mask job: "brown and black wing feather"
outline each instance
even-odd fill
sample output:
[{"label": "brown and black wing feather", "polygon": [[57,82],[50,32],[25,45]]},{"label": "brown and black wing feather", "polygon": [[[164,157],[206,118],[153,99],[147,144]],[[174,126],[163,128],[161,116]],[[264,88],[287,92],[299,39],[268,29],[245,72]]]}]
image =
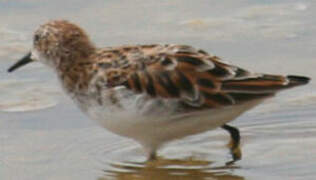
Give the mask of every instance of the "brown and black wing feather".
[{"label": "brown and black wing feather", "polygon": [[[197,50],[189,46],[166,46],[163,48],[160,46],[159,50],[152,51],[148,54],[140,49],[143,55],[136,59],[129,59],[131,65],[126,74],[124,84],[128,88],[138,93],[145,93],[152,97],[171,98],[176,98],[188,105],[194,107],[218,107],[237,104],[251,100],[263,98],[274,95],[277,91],[288,88],[308,83],[310,78],[298,76],[285,76],[261,74],[256,74],[235,66],[222,62],[218,57],[209,55],[201,50]],[[135,64],[142,63],[142,66]]]}]

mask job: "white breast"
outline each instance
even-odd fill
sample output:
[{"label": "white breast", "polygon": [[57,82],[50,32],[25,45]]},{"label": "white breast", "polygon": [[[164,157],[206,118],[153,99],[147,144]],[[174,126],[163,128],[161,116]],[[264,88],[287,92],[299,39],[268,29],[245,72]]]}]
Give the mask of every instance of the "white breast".
[{"label": "white breast", "polygon": [[101,104],[92,96],[88,97],[76,98],[76,101],[84,112],[91,118],[97,121],[103,127],[116,134],[134,139],[146,147],[152,149],[156,149],[162,144],[171,140],[176,139],[210,130],[218,127],[234,119],[247,110],[261,102],[261,100],[251,101],[247,103],[220,108],[186,113],[176,113],[178,101],[174,100],[153,99],[149,98],[145,95],[135,94],[123,88],[120,87],[115,89],[115,95],[119,102],[118,104],[113,104],[109,94],[112,91],[103,91],[103,103]]}]

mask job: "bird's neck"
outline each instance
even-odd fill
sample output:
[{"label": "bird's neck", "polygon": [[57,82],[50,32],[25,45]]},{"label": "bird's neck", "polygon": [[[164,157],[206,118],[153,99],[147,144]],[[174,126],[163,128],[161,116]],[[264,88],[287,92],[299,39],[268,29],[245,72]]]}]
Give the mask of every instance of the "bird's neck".
[{"label": "bird's neck", "polygon": [[67,61],[61,60],[57,66],[56,69],[59,78],[63,86],[67,92],[72,93],[82,93],[88,90],[89,85],[92,78],[93,78],[94,68],[95,64],[91,61],[89,61],[90,57],[78,57],[78,56],[73,59],[72,59],[68,57]]}]

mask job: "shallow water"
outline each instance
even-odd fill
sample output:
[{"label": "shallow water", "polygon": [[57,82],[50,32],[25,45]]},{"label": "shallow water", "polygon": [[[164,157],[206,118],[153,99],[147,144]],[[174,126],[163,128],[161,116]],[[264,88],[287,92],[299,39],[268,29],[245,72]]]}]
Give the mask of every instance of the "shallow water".
[{"label": "shallow water", "polygon": [[225,166],[225,162],[231,160],[226,145],[229,136],[220,129],[183,139],[169,144],[159,151],[160,159],[156,164],[145,163],[145,157],[140,147],[132,141],[114,135],[99,127],[83,115],[61,91],[52,72],[38,63],[23,68],[12,74],[8,74],[5,70],[16,60],[30,49],[33,29],[50,19],[63,18],[79,23],[90,35],[93,41],[100,46],[147,43],[170,43],[189,44],[210,51],[228,61],[254,71],[282,74],[300,74],[315,78],[316,26],[316,2],[307,0],[230,0],[226,1],[206,0],[180,0],[166,1],[144,0],[129,1],[99,0],[91,2],[80,0],[61,1],[37,0],[20,1],[16,0],[0,0],[0,80],[0,179],[177,179],[222,179],[226,180],[257,179],[314,179],[316,175],[316,94],[314,90],[316,85],[313,80],[309,85],[286,91],[245,114],[232,123],[241,130],[242,138],[243,159],[232,166]]}]

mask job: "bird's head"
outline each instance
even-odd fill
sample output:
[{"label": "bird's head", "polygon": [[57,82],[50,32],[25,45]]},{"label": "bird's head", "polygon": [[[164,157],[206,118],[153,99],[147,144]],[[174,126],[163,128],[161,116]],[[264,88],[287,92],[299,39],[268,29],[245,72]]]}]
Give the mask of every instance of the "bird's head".
[{"label": "bird's head", "polygon": [[61,65],[74,63],[74,61],[85,59],[93,52],[95,48],[84,31],[76,25],[64,20],[54,20],[40,26],[35,32],[33,38],[33,46],[32,50],[28,53],[16,63],[7,70],[11,72],[18,68],[31,62],[38,61],[55,68]]}]

